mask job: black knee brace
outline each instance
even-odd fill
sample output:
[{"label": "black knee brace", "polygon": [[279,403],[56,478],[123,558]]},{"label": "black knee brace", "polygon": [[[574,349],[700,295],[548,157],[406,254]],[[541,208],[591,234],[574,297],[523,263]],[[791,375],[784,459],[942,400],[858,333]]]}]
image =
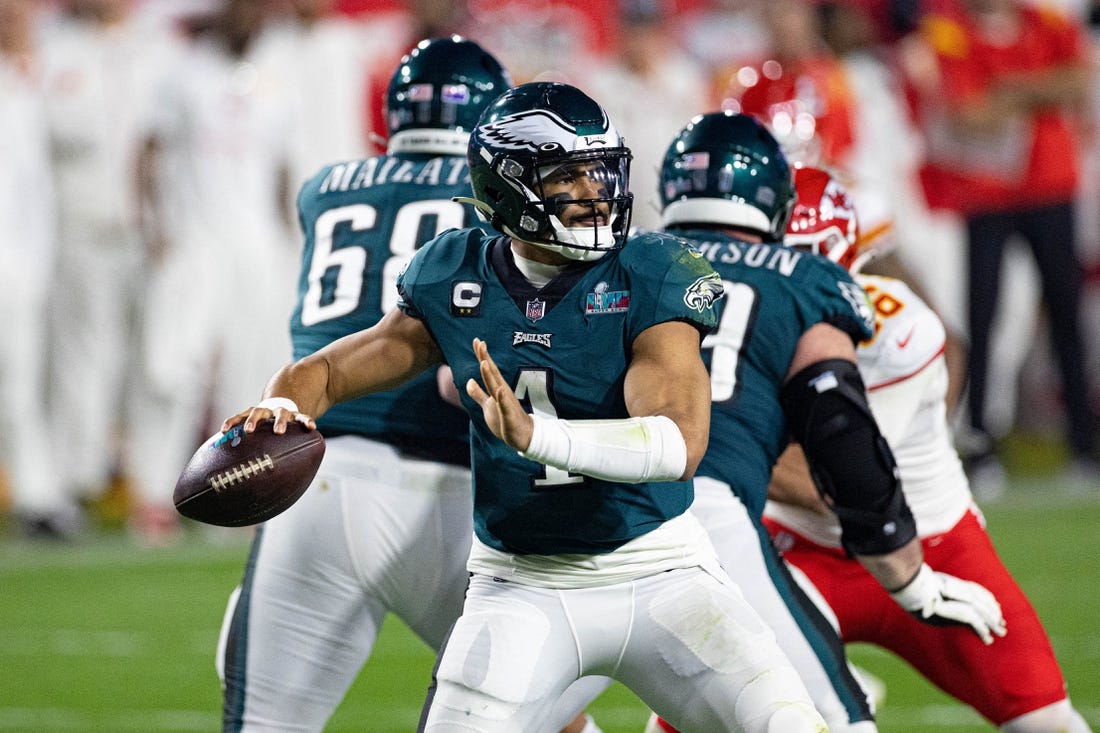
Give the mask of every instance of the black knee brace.
[{"label": "black knee brace", "polygon": [[781,393],[781,402],[792,434],[802,447],[818,490],[829,500],[841,524],[843,546],[853,555],[885,554],[905,545],[916,536],[915,522],[903,495],[893,454],[878,427],[867,401],[863,383],[855,363],[842,359],[832,359],[818,362],[804,369],[788,380]]}]

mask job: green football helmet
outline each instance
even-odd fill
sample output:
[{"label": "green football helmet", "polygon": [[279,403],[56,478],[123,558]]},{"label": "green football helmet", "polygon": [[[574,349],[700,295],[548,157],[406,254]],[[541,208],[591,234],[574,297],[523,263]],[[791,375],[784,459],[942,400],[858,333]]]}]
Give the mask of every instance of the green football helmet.
[{"label": "green football helmet", "polygon": [[772,241],[782,241],[796,197],[791,167],[778,142],[762,124],[750,116],[728,112],[718,112],[697,116],[676,136],[664,156],[660,179],[660,192],[663,225],[667,228],[701,225],[735,227],[760,233]]},{"label": "green football helmet", "polygon": [[[467,156],[475,199],[462,199],[475,205],[492,226],[510,236],[581,261],[596,260],[606,252],[622,246],[629,226],[633,197],[628,191],[630,153],[602,107],[580,90],[563,83],[537,82],[516,86],[494,101],[484,112],[470,138]],[[584,176],[597,196],[573,199],[567,194],[546,195],[544,185],[562,177]],[[589,206],[592,211],[591,226],[565,227],[558,215],[569,205]]]},{"label": "green football helmet", "polygon": [[513,85],[510,76],[497,59],[476,43],[458,36],[423,40],[402,59],[390,80],[385,101],[385,117],[389,134],[388,153],[422,153],[460,155],[466,153],[469,136],[485,108],[498,96]]}]

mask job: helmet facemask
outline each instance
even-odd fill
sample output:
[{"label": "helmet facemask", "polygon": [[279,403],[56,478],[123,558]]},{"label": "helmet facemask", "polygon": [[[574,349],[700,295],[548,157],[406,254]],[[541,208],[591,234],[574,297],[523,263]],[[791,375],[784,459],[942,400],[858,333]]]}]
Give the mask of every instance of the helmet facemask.
[{"label": "helmet facemask", "polygon": [[493,156],[484,147],[480,152],[487,161],[499,184],[506,186],[513,195],[500,197],[502,206],[507,207],[505,198],[522,203],[512,215],[483,204],[478,208],[506,234],[577,261],[591,261],[620,246],[629,226],[633,197],[627,190],[631,153],[626,148],[604,149],[546,156],[516,156],[503,153]]}]

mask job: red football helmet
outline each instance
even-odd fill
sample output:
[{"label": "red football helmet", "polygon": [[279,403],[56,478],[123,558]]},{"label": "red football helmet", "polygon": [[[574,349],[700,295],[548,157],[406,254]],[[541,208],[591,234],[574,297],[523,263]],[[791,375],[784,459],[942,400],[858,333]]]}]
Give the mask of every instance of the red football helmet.
[{"label": "red football helmet", "polygon": [[844,167],[849,164],[855,140],[854,115],[854,95],[842,65],[832,56],[811,56],[785,62],[771,59],[760,64],[741,67],[732,76],[721,103],[723,108],[751,115],[763,122],[780,142],[790,162],[811,166],[824,165]]},{"label": "red football helmet", "polygon": [[796,200],[784,240],[787,246],[804,248],[824,256],[850,270],[858,255],[859,225],[852,199],[837,179],[824,170],[812,167],[797,167],[794,173]]}]

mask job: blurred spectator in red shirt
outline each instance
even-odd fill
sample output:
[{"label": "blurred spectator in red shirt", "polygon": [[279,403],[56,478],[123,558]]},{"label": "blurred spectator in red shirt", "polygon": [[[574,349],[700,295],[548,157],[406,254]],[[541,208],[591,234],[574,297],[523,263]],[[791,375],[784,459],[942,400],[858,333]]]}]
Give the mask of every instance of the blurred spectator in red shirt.
[{"label": "blurred spectator in red shirt", "polygon": [[1039,269],[1051,335],[1060,366],[1074,474],[1096,478],[1096,419],[1088,404],[1080,320],[1081,267],[1075,243],[1075,199],[1079,176],[1076,114],[1085,109],[1091,81],[1087,41],[1079,24],[1053,11],[1040,10],[1013,0],[960,0],[957,6],[925,16],[918,35],[931,52],[930,74],[916,80],[919,108],[927,139],[927,161],[921,173],[929,205],[958,211],[965,219],[968,239],[969,320],[970,342],[968,408],[975,467],[996,461],[986,422],[990,338],[1000,290],[1002,260],[1008,241],[1015,236],[1025,240]]}]

